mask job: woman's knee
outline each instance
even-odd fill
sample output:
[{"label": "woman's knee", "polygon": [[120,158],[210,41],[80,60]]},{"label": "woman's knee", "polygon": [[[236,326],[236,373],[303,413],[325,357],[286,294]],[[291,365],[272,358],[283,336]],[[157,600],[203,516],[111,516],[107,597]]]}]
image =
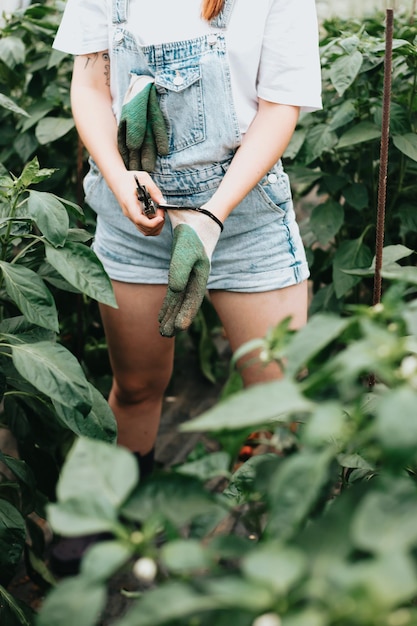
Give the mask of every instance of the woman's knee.
[{"label": "woman's knee", "polygon": [[160,402],[162,399],[169,383],[172,373],[172,369],[164,373],[159,372],[153,376],[143,375],[113,376],[112,395],[120,405],[131,405],[147,403]]}]

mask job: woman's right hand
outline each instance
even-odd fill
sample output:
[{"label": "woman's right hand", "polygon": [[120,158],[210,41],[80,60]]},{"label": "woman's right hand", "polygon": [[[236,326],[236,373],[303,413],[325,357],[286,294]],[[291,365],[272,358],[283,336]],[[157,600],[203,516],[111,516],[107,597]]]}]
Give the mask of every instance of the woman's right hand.
[{"label": "woman's right hand", "polygon": [[117,182],[113,181],[112,190],[118,201],[124,215],[129,218],[139,231],[146,236],[156,236],[160,234],[165,222],[165,211],[161,209],[157,209],[157,215],[151,218],[147,217],[143,212],[143,204],[138,200],[137,193],[137,185],[135,179],[135,175],[142,186],[145,186],[155,204],[163,204],[164,200],[163,195],[148,173],[144,171],[130,171],[126,170],[123,174],[117,177]]}]

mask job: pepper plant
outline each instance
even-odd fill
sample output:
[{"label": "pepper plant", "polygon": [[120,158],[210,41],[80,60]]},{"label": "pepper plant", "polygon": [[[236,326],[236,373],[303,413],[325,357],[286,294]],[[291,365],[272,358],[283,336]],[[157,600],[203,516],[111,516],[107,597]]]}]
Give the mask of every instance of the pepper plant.
[{"label": "pepper plant", "polygon": [[[323,82],[323,110],[303,115],[286,154],[288,168],[297,199],[303,198],[302,204],[307,214],[302,226],[312,277],[314,296],[311,311],[324,310],[341,311],[346,303],[372,302],[370,280],[345,272],[349,269],[368,266],[375,251],[375,229],[378,187],[385,48],[385,17],[383,13],[376,13],[361,20],[336,18],[324,22],[320,38]],[[417,170],[417,52],[416,48],[417,24],[411,22],[409,16],[401,13],[394,15],[394,29],[389,158],[385,245],[403,244],[413,249],[417,247],[417,226],[415,206],[415,182]]]},{"label": "pepper plant", "polygon": [[[343,316],[327,312],[315,314],[304,328],[294,334],[285,321],[260,340],[246,345],[243,351],[261,348],[260,359],[282,363],[285,373],[282,380],[262,384],[234,393],[201,416],[183,425],[184,432],[199,431],[214,437],[219,451],[205,455],[201,450],[183,464],[157,474],[142,484],[132,455],[125,450],[83,438],[70,451],[59,482],[57,503],[48,506],[48,518],[55,531],[66,535],[110,531],[115,539],[96,544],[84,557],[80,574],[59,583],[47,596],[34,623],[38,626],[95,626],[103,618],[108,582],[116,572],[132,573],[138,577],[136,593],[131,585],[129,608],[111,622],[115,626],[204,626],[233,624],[239,626],[414,626],[417,622],[417,531],[415,523],[417,508],[417,432],[415,408],[417,402],[416,267],[409,266],[407,282],[394,280],[378,306],[350,306]],[[237,468],[236,453],[248,431],[272,430],[275,452],[260,453]],[[383,268],[384,277],[402,268],[399,262],[411,255],[409,248],[386,247]]]},{"label": "pepper plant", "polygon": [[[91,236],[83,229],[70,227],[69,210],[82,217],[81,209],[75,204],[48,192],[37,191],[33,187],[49,178],[52,171],[40,168],[36,157],[24,167],[20,176],[4,174],[0,177],[0,382],[2,406],[1,424],[13,434],[17,443],[19,459],[0,453],[4,476],[0,484],[0,584],[7,585],[17,568],[25,550],[30,571],[37,571],[40,579],[50,577],[43,563],[43,534],[31,517],[34,512],[43,519],[45,503],[55,498],[55,484],[68,448],[76,436],[85,436],[109,442],[115,442],[116,430],[114,417],[104,397],[87,379],[79,361],[59,341],[60,320],[54,297],[61,290],[83,294],[112,306],[116,305],[110,281],[100,262],[87,244]],[[0,611],[1,620],[20,613],[20,609],[0,585]],[[30,546],[26,540],[27,531],[32,540]]]},{"label": "pepper plant", "polygon": [[52,49],[53,40],[62,14],[59,2],[42,2],[33,4],[10,15],[1,30],[0,45],[0,122],[2,130],[0,138],[0,162],[10,171],[17,172],[36,155],[43,167],[53,169],[47,181],[48,191],[56,191],[62,196],[77,201],[77,135],[71,115],[69,89],[72,66],[71,57]]}]

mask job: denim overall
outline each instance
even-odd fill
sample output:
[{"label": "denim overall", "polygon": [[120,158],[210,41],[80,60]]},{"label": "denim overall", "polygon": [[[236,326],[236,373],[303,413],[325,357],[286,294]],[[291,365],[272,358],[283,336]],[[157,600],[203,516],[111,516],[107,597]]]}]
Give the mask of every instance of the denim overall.
[{"label": "denim overall", "polygon": [[[219,185],[242,138],[234,108],[225,34],[233,9],[234,0],[226,0],[221,14],[211,22],[211,33],[189,40],[141,47],[126,26],[129,0],[113,0],[110,57],[114,114],[119,118],[122,102],[132,74],[153,76],[158,95],[160,107],[167,123],[169,136],[169,155],[158,158],[152,177],[162,192],[167,203],[185,206],[200,206],[207,202]],[[308,268],[294,213],[288,178],[279,160],[276,165],[232,212],[227,219],[212,259],[212,268],[208,288],[247,292],[267,291],[298,283],[308,277]],[[156,237],[144,237],[123,213],[92,160],[84,183],[86,201],[97,214],[97,222],[94,249],[111,278],[124,282],[166,284],[171,253],[172,231],[168,218],[161,234]]]}]

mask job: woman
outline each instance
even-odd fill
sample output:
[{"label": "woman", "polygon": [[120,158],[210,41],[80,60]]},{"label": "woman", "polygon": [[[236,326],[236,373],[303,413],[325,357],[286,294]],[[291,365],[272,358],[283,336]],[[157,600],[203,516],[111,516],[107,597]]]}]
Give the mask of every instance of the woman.
[{"label": "woman", "polygon": [[[164,393],[172,373],[174,334],[190,325],[207,287],[234,351],[249,340],[263,335],[285,317],[291,316],[293,329],[302,326],[306,321],[308,268],[293,209],[289,184],[280,160],[295,129],[300,111],[321,108],[317,21],[314,0],[202,0],[69,0],[53,47],[75,55],[71,92],[73,116],[82,141],[91,156],[91,167],[85,181],[86,201],[98,213],[94,249],[112,280],[119,309],[100,306],[114,377],[109,401],[118,422],[118,442],[136,454],[143,473],[150,472]],[[264,367],[255,364],[241,369],[245,385],[276,378],[281,374],[275,365]],[[144,186],[156,206],[203,207],[202,211],[157,208],[155,217],[144,214]],[[136,124],[146,135],[135,142]]]}]

